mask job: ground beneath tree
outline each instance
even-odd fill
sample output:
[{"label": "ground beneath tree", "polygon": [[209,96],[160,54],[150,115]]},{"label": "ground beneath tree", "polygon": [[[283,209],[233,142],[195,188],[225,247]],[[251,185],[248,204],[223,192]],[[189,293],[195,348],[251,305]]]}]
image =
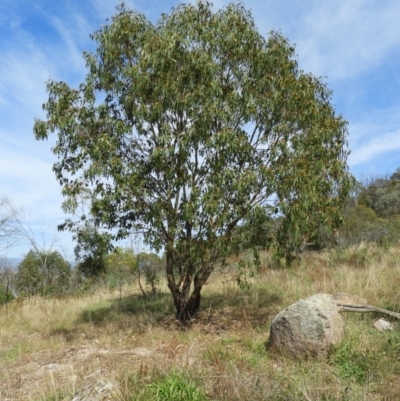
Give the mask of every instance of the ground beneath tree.
[{"label": "ground beneath tree", "polygon": [[[25,357],[10,366],[0,368],[0,401],[23,400],[39,400],[49,394],[73,394],[83,386],[96,380],[102,380],[114,383],[123,391],[124,382],[129,374],[146,375],[155,368],[167,371],[174,367],[181,369],[196,364],[197,360],[208,345],[219,341],[230,332],[245,330],[257,323],[262,316],[248,316],[245,310],[240,311],[229,306],[213,312],[205,310],[191,323],[186,326],[181,325],[176,319],[170,316],[159,317],[156,325],[143,332],[127,336],[129,330],[120,332],[118,340],[113,344],[104,345],[94,336],[89,337],[83,333],[77,342],[78,333],[69,331],[58,333],[57,349],[42,350],[38,352],[25,353]],[[192,340],[188,343],[185,339],[185,333],[191,333]],[[36,332],[30,340],[35,341]],[[98,328],[100,338],[102,329]]]}]

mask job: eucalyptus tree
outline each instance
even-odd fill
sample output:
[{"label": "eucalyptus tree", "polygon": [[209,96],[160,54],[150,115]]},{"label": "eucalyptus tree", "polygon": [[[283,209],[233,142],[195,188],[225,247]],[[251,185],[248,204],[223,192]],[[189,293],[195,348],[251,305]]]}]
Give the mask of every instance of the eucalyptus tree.
[{"label": "eucalyptus tree", "polygon": [[45,296],[51,294],[61,294],[69,289],[71,272],[71,268],[69,264],[58,251],[39,252],[35,249],[31,249],[25,256],[17,268],[16,279],[16,283],[18,290],[27,295],[32,295],[39,294]]},{"label": "eucalyptus tree", "polygon": [[93,218],[90,218],[89,208],[93,199],[93,195],[88,188],[84,188],[79,194],[73,198],[67,198],[62,204],[62,209],[65,213],[80,218],[77,222],[70,218],[58,226],[59,231],[67,229],[72,232],[72,238],[76,243],[74,250],[75,260],[77,263],[77,271],[88,279],[97,280],[107,272],[106,256],[112,249],[112,236],[108,233],[100,230]]},{"label": "eucalyptus tree", "polygon": [[184,321],[194,316],[199,309],[201,290],[215,267],[231,252],[240,226],[260,207],[284,217],[275,238],[280,255],[290,257],[306,233],[313,233],[319,226],[336,227],[340,222],[340,210],[348,193],[351,181],[346,162],[348,153],[346,149],[347,122],[336,114],[331,103],[331,93],[322,81],[299,70],[294,47],[280,34],[272,31],[266,39],[259,33],[250,14],[242,4],[231,4],[214,12],[210,3],[199,0],[196,4],[180,5],[153,24],[138,12],[119,6],[111,21],[90,37],[97,43],[97,51],[84,53],[88,71],[84,82],[76,90],[64,82],[48,81],[48,100],[43,106],[48,118],[35,121],[34,131],[36,139],[46,139],[53,131],[59,135],[53,151],[58,158],[54,168],[64,196],[72,200],[88,187],[94,193],[90,212],[99,226],[112,228],[116,239],[124,238],[134,231],[142,233],[146,242],[157,250],[164,249],[166,275],[179,319]]}]

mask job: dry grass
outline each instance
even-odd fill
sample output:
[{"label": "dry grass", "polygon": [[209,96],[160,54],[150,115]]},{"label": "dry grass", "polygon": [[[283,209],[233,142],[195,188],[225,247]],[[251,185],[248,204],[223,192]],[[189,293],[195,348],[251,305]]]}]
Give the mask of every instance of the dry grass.
[{"label": "dry grass", "polygon": [[[120,299],[118,294],[99,289],[93,295],[55,299],[33,298],[11,304],[0,310],[0,400],[60,400],[95,377],[105,377],[118,383],[124,401],[155,399],[153,388],[167,392],[177,386],[182,386],[188,391],[195,391],[207,400],[394,400],[399,400],[400,380],[400,330],[396,321],[394,332],[379,333],[371,326],[377,314],[345,314],[346,336],[342,343],[324,360],[292,360],[270,353],[266,348],[270,324],[274,315],[289,304],[318,292],[329,293],[345,292],[366,298],[370,304],[398,311],[400,307],[400,249],[361,248],[356,249],[305,254],[299,265],[288,268],[278,267],[269,254],[263,254],[261,274],[248,279],[252,287],[247,291],[240,290],[234,282],[235,272],[215,274],[211,283],[205,286],[201,313],[189,326],[183,327],[174,319],[171,299],[166,289],[157,296],[144,300],[134,288],[125,288]],[[189,399],[201,399],[191,393]]]}]

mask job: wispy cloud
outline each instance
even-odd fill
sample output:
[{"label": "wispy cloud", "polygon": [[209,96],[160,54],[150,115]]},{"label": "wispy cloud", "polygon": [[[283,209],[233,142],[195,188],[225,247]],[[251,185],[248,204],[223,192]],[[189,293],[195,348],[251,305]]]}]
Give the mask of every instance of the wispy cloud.
[{"label": "wispy cloud", "polygon": [[393,50],[399,49],[400,41],[400,25],[397,20],[400,13],[400,2],[384,2],[372,0],[354,0],[350,2],[344,1],[323,1],[313,7],[309,7],[310,12],[305,14],[303,32],[297,31],[294,39],[298,45],[298,52],[304,60],[303,65],[308,69],[318,74],[327,75],[331,78],[337,79],[350,77],[362,72],[374,68],[385,60]]},{"label": "wispy cloud", "polygon": [[35,110],[40,112],[40,103],[44,100],[45,90],[45,81],[47,81],[54,71],[52,67],[52,61],[47,58],[41,51],[35,48],[32,44],[28,44],[23,47],[5,53],[0,67],[0,96],[3,109],[7,107],[10,114],[16,119],[19,115],[23,120],[27,112],[30,114]]},{"label": "wispy cloud", "polygon": [[385,109],[377,109],[373,110],[369,109],[370,113],[364,113],[358,117],[356,122],[350,123],[349,129],[350,131],[349,143],[351,151],[349,159],[349,164],[352,171],[358,178],[369,174],[380,175],[392,172],[400,165],[399,153],[400,149],[400,105]]},{"label": "wispy cloud", "polygon": [[382,155],[387,152],[400,151],[400,129],[395,131],[378,135],[372,139],[360,146],[354,149],[351,154],[349,160],[349,165],[354,166],[366,163],[371,161]]},{"label": "wispy cloud", "polygon": [[[6,194],[17,201],[19,205],[25,209],[32,209],[33,213],[39,214],[44,213],[47,218],[58,216],[62,214],[60,207],[61,201],[60,190],[55,191],[58,185],[52,170],[52,161],[47,158],[43,158],[39,156],[42,152],[39,148],[40,143],[35,143],[32,137],[30,151],[20,150],[18,148],[10,147],[3,143],[2,151],[4,151],[5,157],[0,158],[0,194]],[[35,151],[40,151],[39,155]]]},{"label": "wispy cloud", "polygon": [[[397,166],[400,147],[400,80],[398,71],[400,66],[400,25],[398,21],[400,2],[371,0],[310,0],[305,3],[297,0],[269,1],[244,0],[244,6],[251,9],[258,29],[264,36],[273,29],[279,29],[296,47],[301,68],[318,76],[328,76],[327,85],[334,89],[335,106],[349,121],[350,167],[353,172],[368,172],[372,165],[376,170],[385,172]],[[86,71],[81,52],[94,49],[95,45],[88,36],[115,13],[120,0],[91,0],[84,2],[73,0],[54,2],[47,0],[28,1],[0,0],[0,49],[2,53],[0,65],[0,194],[6,194],[31,213],[31,222],[57,225],[62,220],[60,188],[51,169],[54,159],[50,149],[56,138],[44,143],[34,141],[32,130],[34,117],[44,117],[41,105],[47,98],[45,83],[48,79],[63,80],[74,86],[83,81]],[[149,20],[156,22],[162,13],[179,4],[180,0],[125,0],[126,5],[145,14]],[[216,9],[228,4],[232,0],[213,0]]]},{"label": "wispy cloud", "polygon": [[[0,40],[2,55],[0,66],[0,194],[9,196],[17,207],[21,207],[28,214],[33,232],[40,237],[42,225],[56,227],[64,218],[61,208],[62,197],[52,169],[53,159],[50,149],[51,143],[39,143],[34,140],[32,129],[34,118],[43,116],[41,105],[47,98],[45,83],[50,78],[57,78],[63,75],[61,60],[63,54],[65,62],[77,56],[77,48],[58,19],[54,20],[64,44],[57,47],[57,42],[52,42],[46,46],[38,42],[34,35],[23,27],[24,17],[19,17],[13,14],[14,10],[8,9],[8,21],[3,28],[11,36],[9,41]],[[22,247],[10,250],[9,256],[20,257]],[[68,238],[68,243],[72,242],[68,233],[64,238]]]},{"label": "wispy cloud", "polygon": [[83,17],[81,11],[70,6],[65,8],[65,15],[55,15],[48,11],[43,7],[36,7],[45,20],[54,28],[62,42],[61,45],[44,48],[49,59],[54,59],[58,58],[57,63],[61,68],[63,62],[68,63],[68,68],[71,72],[79,73],[83,75],[85,71],[85,63],[82,56],[82,47],[90,43],[89,35],[92,31],[91,27],[86,18]]},{"label": "wispy cloud", "polygon": [[[277,1],[273,0],[257,1],[249,0],[244,2],[245,7],[250,9],[260,32],[265,35],[272,30],[279,30],[288,37],[291,43],[295,43],[301,66],[307,71],[319,76],[327,76],[331,79],[343,79],[373,68],[383,62],[387,58],[393,56],[393,52],[400,52],[400,26],[398,22],[400,13],[400,3],[393,1],[384,2],[377,0],[355,0],[349,1],[339,0],[312,0],[305,2],[294,0]],[[230,0],[217,0],[213,2],[216,9],[229,4]]]}]

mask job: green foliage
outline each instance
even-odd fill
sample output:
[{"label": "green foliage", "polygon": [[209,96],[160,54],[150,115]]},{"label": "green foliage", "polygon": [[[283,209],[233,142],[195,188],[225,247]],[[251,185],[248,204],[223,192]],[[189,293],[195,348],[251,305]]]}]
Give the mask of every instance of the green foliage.
[{"label": "green foliage", "polygon": [[240,289],[244,291],[250,291],[251,285],[247,278],[254,277],[255,273],[260,270],[261,264],[259,254],[256,248],[253,248],[251,254],[245,253],[240,257],[236,265],[238,270],[238,275],[237,273],[236,281]]},{"label": "green foliage", "polygon": [[165,261],[157,255],[153,253],[145,253],[141,252],[137,257],[138,267],[143,274],[145,278],[146,285],[150,288],[152,293],[155,294],[161,278],[161,274],[165,267]]},{"label": "green foliage", "polygon": [[68,229],[73,232],[73,238],[77,243],[74,249],[78,272],[86,278],[90,279],[90,281],[95,280],[106,273],[107,269],[105,258],[107,254],[111,251],[113,247],[111,243],[112,236],[106,232],[100,230],[93,218],[88,218],[86,210],[93,200],[93,195],[89,189],[85,187],[78,196],[67,198],[62,204],[62,208],[65,213],[81,217],[77,222],[68,219],[62,224],[57,227],[60,230]]},{"label": "green foliage", "polygon": [[329,360],[338,368],[341,377],[347,379],[354,379],[358,383],[363,385],[366,381],[369,373],[373,366],[373,362],[370,355],[366,352],[360,352],[353,349],[352,345],[349,341],[343,340],[340,344],[334,351]]},{"label": "green foliage", "polygon": [[133,273],[137,270],[137,258],[135,254],[131,248],[125,248],[117,247],[110,253],[104,257],[107,270],[110,273],[127,275],[131,275]]},{"label": "green foliage", "polygon": [[107,281],[111,288],[118,286],[120,286],[124,283],[131,283],[134,277],[137,270],[137,257],[131,248],[123,248],[117,247],[110,253],[104,257],[104,261],[106,272],[107,272],[106,277]]},{"label": "green foliage", "polygon": [[13,299],[14,299],[14,297],[11,291],[7,290],[6,286],[0,283],[0,305],[1,305],[5,304]]},{"label": "green foliage", "polygon": [[333,266],[338,266],[344,264],[356,268],[363,268],[367,266],[369,260],[368,255],[369,257],[367,246],[362,248],[356,249],[345,248],[345,249],[340,248],[336,249],[331,253],[330,262]]},{"label": "green foliage", "polygon": [[172,372],[167,375],[161,380],[149,386],[151,397],[150,399],[156,401],[206,401],[207,397],[202,394],[198,389],[195,383],[190,379],[181,373],[176,372]]},{"label": "green foliage", "polygon": [[[383,348],[381,352],[386,355],[392,356],[393,355],[398,355],[400,351],[400,333],[397,331],[389,331],[386,336],[387,337],[386,344],[381,348]],[[399,371],[399,368],[396,369]]]},{"label": "green foliage", "polygon": [[390,176],[390,179],[393,181],[400,181],[400,167],[398,167],[394,173]]},{"label": "green foliage", "polygon": [[[58,139],[53,151],[58,157],[54,170],[62,188],[62,193],[72,202],[89,188],[92,193],[91,213],[96,226],[118,229],[114,239],[120,239],[139,229],[146,242],[157,250],[165,249],[168,284],[180,319],[190,318],[199,308],[201,290],[217,263],[234,249],[235,228],[245,222],[259,206],[265,207],[268,215],[277,212],[284,217],[275,238],[279,254],[290,260],[300,244],[304,234],[314,233],[322,226],[332,229],[340,224],[340,211],[350,189],[351,178],[347,171],[346,150],[347,122],[335,113],[330,101],[331,93],[323,82],[299,69],[295,57],[295,50],[281,34],[274,32],[266,39],[257,31],[251,15],[241,3],[229,5],[214,13],[209,2],[199,1],[195,4],[181,5],[166,14],[154,25],[142,15],[121,5],[109,25],[103,26],[91,36],[97,44],[97,52],[84,54],[88,69],[87,80],[74,90],[65,82],[48,81],[49,99],[44,105],[48,120],[36,120],[34,130],[37,139],[46,139],[50,133],[57,132]],[[192,281],[195,288],[190,296]]]},{"label": "green foliage", "polygon": [[378,227],[377,234],[375,239],[376,243],[382,247],[387,250],[392,246],[398,245],[400,241],[400,216],[396,216],[396,218],[391,219],[381,222],[380,226]]},{"label": "green foliage", "polygon": [[399,169],[389,178],[375,178],[370,180],[360,193],[359,198],[359,202],[374,210],[378,217],[387,218],[391,218],[400,214],[400,183],[398,179]]},{"label": "green foliage", "polygon": [[15,274],[14,270],[11,266],[7,264],[7,260],[2,259],[4,260],[0,260],[0,305],[5,304],[12,300],[17,296],[14,290],[15,278]]},{"label": "green foliage", "polygon": [[237,227],[235,234],[233,236],[232,247],[231,245],[232,251],[240,252],[247,249],[256,248],[267,249],[273,241],[276,231],[276,226],[274,221],[266,208],[257,205],[249,214],[241,225]]},{"label": "green foliage", "polygon": [[83,228],[79,228],[76,232],[75,238],[78,244],[74,247],[75,258],[77,261],[77,268],[85,277],[95,279],[97,278],[106,272],[107,266],[105,258],[107,254],[111,249],[111,237],[108,233],[101,232],[94,226],[90,224],[85,224]]},{"label": "green foliage", "polygon": [[105,256],[105,261],[107,268],[107,272],[113,272],[117,273],[121,271],[121,270],[127,273],[131,274],[137,270],[137,257],[131,248],[125,248],[117,247],[112,252]]},{"label": "green foliage", "polygon": [[358,244],[363,241],[368,242],[374,242],[386,249],[393,245],[398,244],[400,239],[400,184],[398,179],[399,169],[389,177],[384,178],[380,177],[371,179],[363,185],[355,181],[355,185],[344,209],[344,223],[341,229],[341,242],[345,245],[351,245]]},{"label": "green foliage", "polygon": [[153,295],[155,294],[161,278],[161,274],[165,268],[165,261],[156,254],[142,252],[136,256],[131,248],[123,248],[117,247],[110,253],[104,257],[105,265],[107,274],[105,278],[111,287],[115,287],[123,283],[131,283],[133,279],[143,276],[146,284],[150,289]]},{"label": "green foliage", "polygon": [[341,231],[342,242],[347,245],[355,245],[361,243],[362,241],[369,242],[373,242],[387,249],[392,245],[398,244],[400,240],[400,216],[393,216],[390,218],[379,218],[373,210],[361,203],[356,206],[348,209],[345,214],[344,221]]},{"label": "green foliage", "polygon": [[18,265],[18,269],[16,279],[17,288],[24,293],[28,295],[33,295],[39,292],[42,283],[41,278],[41,274],[40,270],[41,266],[41,261],[37,257],[37,253],[31,249],[25,256],[22,262]]},{"label": "green foliage", "polygon": [[349,206],[345,214],[344,223],[341,230],[343,240],[348,245],[356,244],[364,240],[368,241],[371,233],[378,220],[378,218],[373,210],[363,204],[359,204],[356,206]]},{"label": "green foliage", "polygon": [[54,294],[59,294],[67,291],[69,287],[69,282],[71,274],[71,269],[69,263],[62,257],[60,253],[56,251],[50,252],[38,252],[31,249],[25,256],[22,261],[18,266],[15,279],[17,288],[22,294],[31,295],[39,294],[43,295]]}]

